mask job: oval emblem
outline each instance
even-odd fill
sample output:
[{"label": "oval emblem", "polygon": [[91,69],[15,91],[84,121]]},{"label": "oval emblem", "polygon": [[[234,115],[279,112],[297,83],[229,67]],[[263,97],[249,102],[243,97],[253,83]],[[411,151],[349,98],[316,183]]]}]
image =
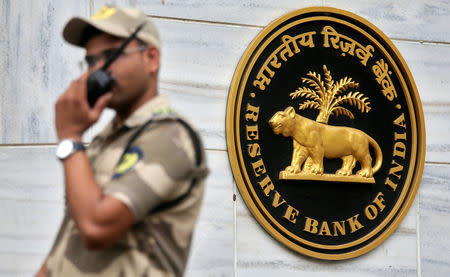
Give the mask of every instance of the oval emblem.
[{"label": "oval emblem", "polygon": [[293,250],[315,258],[337,260],[355,257],[370,251],[387,238],[398,226],[409,210],[419,186],[424,166],[425,150],[425,129],[421,102],[412,76],[404,60],[394,45],[380,30],[364,19],[352,13],[332,8],[319,7],[294,11],[276,20],[261,31],[248,47],[238,65],[230,87],[227,106],[226,129],[229,159],[238,188],[249,210],[270,235]]}]

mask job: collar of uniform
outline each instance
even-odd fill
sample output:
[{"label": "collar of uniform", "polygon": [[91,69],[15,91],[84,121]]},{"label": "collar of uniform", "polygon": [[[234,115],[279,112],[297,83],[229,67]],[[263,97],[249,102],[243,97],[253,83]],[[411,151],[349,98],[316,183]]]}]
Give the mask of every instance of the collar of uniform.
[{"label": "collar of uniform", "polygon": [[157,116],[161,110],[169,110],[169,103],[167,97],[162,95],[158,95],[153,98],[140,107],[124,121],[124,125],[130,128],[138,126],[143,124],[148,121],[148,120]]},{"label": "collar of uniform", "polygon": [[96,138],[105,138],[110,134],[125,126],[129,128],[135,127],[143,124],[151,118],[159,116],[158,110],[168,110],[169,103],[167,97],[162,95],[158,95],[153,98],[140,107],[129,117],[125,120],[123,124],[117,125],[114,119],[109,122],[101,132],[96,135]]}]

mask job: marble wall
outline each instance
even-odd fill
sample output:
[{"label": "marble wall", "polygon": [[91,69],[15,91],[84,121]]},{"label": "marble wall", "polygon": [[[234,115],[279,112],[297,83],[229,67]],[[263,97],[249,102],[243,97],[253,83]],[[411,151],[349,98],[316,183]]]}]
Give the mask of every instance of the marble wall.
[{"label": "marble wall", "polygon": [[[58,96],[80,72],[76,64],[84,55],[83,51],[64,43],[61,34],[65,22],[73,15],[90,16],[106,2],[136,6],[153,18],[160,29],[163,45],[159,92],[168,95],[175,108],[195,121],[205,141],[211,170],[201,214],[196,230],[186,277],[211,276],[316,276],[450,276],[450,153],[450,93],[450,27],[450,0],[381,1],[319,0],[240,1],[236,0],[77,0],[58,1],[46,0],[0,0],[0,217],[0,276],[31,276],[38,268],[48,252],[62,216],[63,198],[62,168],[54,156],[56,139],[53,123],[53,105]],[[227,158],[225,134],[225,115],[228,90],[237,63],[250,41],[270,22],[289,11],[310,6],[330,6],[345,9],[364,17],[381,29],[395,44],[405,59],[415,79],[424,109],[427,138],[427,151],[425,168],[420,188],[413,205],[400,226],[386,241],[369,253],[349,261],[327,262],[316,260],[294,253],[277,242],[261,228],[246,207],[235,186]],[[85,140],[89,141],[113,115],[108,111],[97,124],[85,134]]]}]

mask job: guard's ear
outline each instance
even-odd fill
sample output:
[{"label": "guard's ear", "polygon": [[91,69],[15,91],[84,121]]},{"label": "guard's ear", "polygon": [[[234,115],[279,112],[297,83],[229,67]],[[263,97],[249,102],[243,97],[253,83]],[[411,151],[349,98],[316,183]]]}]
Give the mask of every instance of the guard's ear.
[{"label": "guard's ear", "polygon": [[147,68],[150,73],[154,73],[154,74],[158,73],[160,64],[160,57],[159,50],[155,47],[150,45],[145,51],[144,49],[144,58],[147,63]]},{"label": "guard's ear", "polygon": [[286,114],[290,116],[289,117],[293,118],[294,116],[295,118],[295,111],[293,107],[290,106],[286,108],[285,111]]}]

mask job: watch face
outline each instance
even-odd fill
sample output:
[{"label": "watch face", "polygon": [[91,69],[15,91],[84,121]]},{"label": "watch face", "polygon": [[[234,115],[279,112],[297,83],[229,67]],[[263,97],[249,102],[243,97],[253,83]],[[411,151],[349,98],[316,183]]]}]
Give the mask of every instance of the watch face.
[{"label": "watch face", "polygon": [[63,159],[67,157],[73,150],[73,145],[72,141],[68,140],[62,140],[59,144],[56,150],[56,156],[61,159]]}]

